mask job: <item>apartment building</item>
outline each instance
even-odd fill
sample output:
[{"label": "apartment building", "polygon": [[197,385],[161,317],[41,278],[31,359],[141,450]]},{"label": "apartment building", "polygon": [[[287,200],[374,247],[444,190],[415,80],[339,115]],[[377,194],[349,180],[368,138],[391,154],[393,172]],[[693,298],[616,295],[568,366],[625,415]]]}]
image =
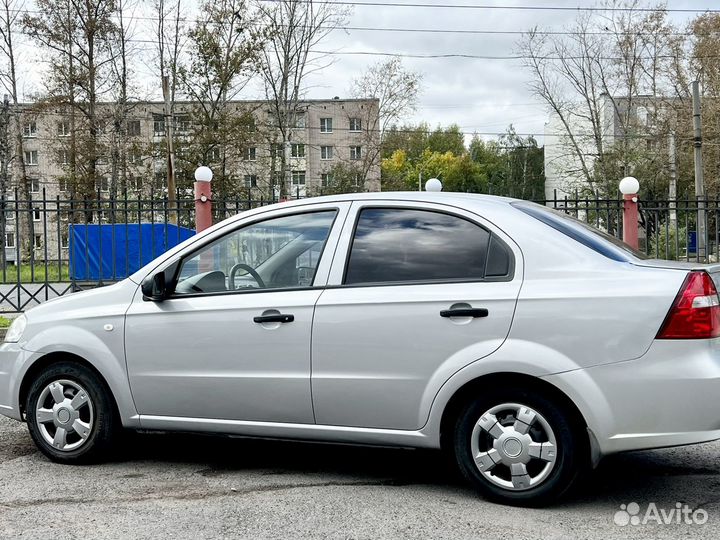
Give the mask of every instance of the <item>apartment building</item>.
[{"label": "apartment building", "polygon": [[[379,101],[334,98],[329,100],[307,100],[299,104],[295,115],[291,141],[287,151],[290,173],[285,192],[293,196],[312,196],[333,184],[333,168],[341,164],[358,171],[355,188],[360,191],[380,191],[380,164],[375,149],[379,143]],[[23,159],[33,202],[33,242],[36,258],[67,259],[67,210],[72,190],[66,179],[71,157],[68,145],[72,134],[72,123],[65,109],[25,105],[22,114]],[[219,140],[204,160],[187,158],[194,143],[193,111],[197,104],[190,102],[178,102],[172,115],[178,185],[191,186],[193,169],[202,164],[217,171],[222,167],[224,181],[232,183],[234,191],[257,197],[280,196],[280,184],[286,177],[279,170],[279,152],[286,151],[277,146],[278,134],[270,103],[263,101],[236,101],[229,105],[231,113],[253,116],[255,127],[254,132],[240,150]],[[166,184],[165,116],[162,102],[138,102],[132,106],[122,131],[122,170],[120,175],[109,157],[113,134],[111,128],[113,103],[98,106],[99,115],[107,119],[107,128],[100,134],[101,146],[109,150],[97,159],[96,189],[102,199],[110,199],[111,192],[132,198],[148,198],[150,193],[162,197]],[[18,235],[28,233],[16,230],[17,215],[13,201],[19,180],[17,160],[11,158],[4,189],[7,203],[2,225],[8,262],[16,260]],[[103,223],[108,219],[104,212],[98,212],[92,222]],[[82,152],[77,150],[77,162],[82,166]],[[9,132],[11,149],[14,134]]]}]

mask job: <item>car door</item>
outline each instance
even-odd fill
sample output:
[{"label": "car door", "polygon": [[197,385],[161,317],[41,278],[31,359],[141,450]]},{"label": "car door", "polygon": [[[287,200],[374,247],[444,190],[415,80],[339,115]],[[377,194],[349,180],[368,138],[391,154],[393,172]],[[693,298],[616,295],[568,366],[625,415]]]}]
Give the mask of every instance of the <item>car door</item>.
[{"label": "car door", "polygon": [[428,416],[420,409],[423,399],[431,401],[433,396],[425,396],[431,379],[438,376],[443,382],[456,370],[497,350],[508,335],[522,279],[520,250],[503,233],[477,216],[461,209],[425,203],[397,202],[382,204],[367,201],[354,202],[339,244],[327,289],[317,303],[313,327],[312,356],[313,360],[312,389],[317,424],[399,429],[420,429]]},{"label": "car door", "polygon": [[173,295],[161,302],[146,301],[139,291],[126,316],[126,355],[131,388],[137,409],[141,415],[255,421],[313,423],[310,389],[310,349],[311,327],[314,306],[327,280],[330,262],[349,203],[337,203],[263,213],[171,261],[170,268],[177,268]]}]

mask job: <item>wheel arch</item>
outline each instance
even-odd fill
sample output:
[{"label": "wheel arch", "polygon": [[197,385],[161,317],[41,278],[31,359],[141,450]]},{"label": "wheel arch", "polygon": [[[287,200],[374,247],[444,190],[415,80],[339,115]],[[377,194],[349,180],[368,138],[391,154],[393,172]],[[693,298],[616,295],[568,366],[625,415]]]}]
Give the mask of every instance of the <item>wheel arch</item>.
[{"label": "wheel arch", "polygon": [[108,392],[115,407],[115,411],[119,414],[119,409],[114,395],[105,376],[90,362],[78,355],[70,352],[56,351],[44,355],[33,362],[23,376],[22,380],[19,387],[19,405],[21,413],[25,415],[25,405],[28,394],[34,380],[41,372],[54,364],[62,362],[68,362],[77,364],[82,366],[93,372],[100,380]]},{"label": "wheel arch", "polygon": [[537,391],[556,401],[569,414],[570,420],[582,435],[580,439],[585,443],[588,457],[593,446],[592,435],[588,428],[588,422],[578,407],[569,396],[556,386],[538,377],[518,372],[498,372],[480,376],[467,382],[457,389],[446,403],[441,416],[439,428],[440,444],[442,448],[449,448],[449,440],[452,434],[452,425],[463,407],[471,401],[478,394],[489,388],[496,388],[504,386],[519,387]]}]

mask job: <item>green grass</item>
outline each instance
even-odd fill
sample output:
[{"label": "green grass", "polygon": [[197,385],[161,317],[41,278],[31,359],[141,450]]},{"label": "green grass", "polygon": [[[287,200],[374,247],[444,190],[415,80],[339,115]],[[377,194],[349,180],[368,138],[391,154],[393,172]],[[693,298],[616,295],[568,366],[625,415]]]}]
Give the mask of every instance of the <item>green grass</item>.
[{"label": "green grass", "polygon": [[1,316],[0,317],[0,328],[7,328],[11,325],[12,321],[11,319]]},{"label": "green grass", "polygon": [[[20,267],[20,283],[43,282],[47,280],[49,282],[64,281],[69,281],[69,273],[68,266],[65,262],[60,265],[56,263],[48,263],[47,267],[43,264],[34,264],[34,272],[30,264],[22,264]],[[3,272],[0,268],[0,283],[17,283],[17,266],[12,264],[8,264]]]}]

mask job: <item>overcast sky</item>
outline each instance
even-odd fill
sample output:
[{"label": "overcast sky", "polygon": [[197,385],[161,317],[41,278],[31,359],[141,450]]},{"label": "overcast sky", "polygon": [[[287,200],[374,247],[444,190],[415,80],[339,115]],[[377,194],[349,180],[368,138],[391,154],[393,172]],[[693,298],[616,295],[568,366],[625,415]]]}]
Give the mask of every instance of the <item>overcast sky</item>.
[{"label": "overcast sky", "polygon": [[[520,133],[542,134],[547,115],[546,108],[528,91],[528,74],[518,60],[503,60],[455,58],[421,59],[404,58],[403,62],[408,68],[421,72],[423,76],[422,92],[417,112],[408,122],[426,121],[432,126],[458,124],[464,132],[489,134],[503,132],[511,122]],[[525,31],[535,26],[550,30],[564,30],[573,21],[577,12],[535,10],[434,8],[355,5],[347,26],[354,27],[463,30]],[[496,56],[512,56],[519,35],[455,34],[386,32],[351,30],[335,30],[320,47],[324,50],[343,52],[385,52],[419,55],[442,54],[462,54]],[[310,97],[317,98],[345,97],[353,77],[382,57],[337,55],[334,63],[308,80]],[[388,3],[518,6],[594,6],[596,2],[581,0],[500,0],[388,0]],[[718,0],[668,0],[668,7],[672,9],[718,9]],[[23,51],[26,60],[39,61],[39,52],[26,42]],[[148,21],[138,21],[137,37],[150,38]],[[39,89],[36,77],[30,77],[23,86],[26,92]],[[679,24],[692,18],[692,13],[672,13],[672,18]],[[193,17],[196,5],[193,0],[184,0],[189,6],[187,17]],[[141,75],[145,71],[147,81],[151,73],[138,62],[136,68]],[[261,97],[259,90],[250,90],[248,97]]]}]

